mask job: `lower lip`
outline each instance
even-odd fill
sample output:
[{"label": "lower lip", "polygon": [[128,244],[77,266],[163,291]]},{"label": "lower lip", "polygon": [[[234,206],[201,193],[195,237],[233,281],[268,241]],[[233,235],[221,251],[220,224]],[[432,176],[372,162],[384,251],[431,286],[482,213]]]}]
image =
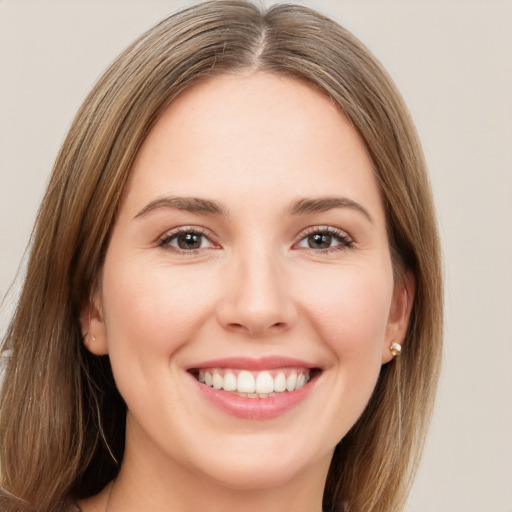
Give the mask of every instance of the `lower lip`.
[{"label": "lower lip", "polygon": [[232,393],[212,388],[201,383],[192,376],[202,395],[211,403],[223,411],[233,416],[244,419],[257,420],[265,420],[275,418],[285,413],[303,401],[308,395],[317,379],[311,380],[305,385],[297,390],[290,392],[283,392],[275,396],[266,398],[251,398],[241,397]]}]

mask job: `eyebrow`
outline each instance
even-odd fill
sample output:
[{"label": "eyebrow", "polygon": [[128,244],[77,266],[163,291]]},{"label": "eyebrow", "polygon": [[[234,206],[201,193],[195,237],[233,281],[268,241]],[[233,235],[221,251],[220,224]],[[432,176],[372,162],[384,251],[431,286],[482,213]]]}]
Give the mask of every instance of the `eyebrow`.
[{"label": "eyebrow", "polygon": [[[228,214],[228,210],[222,203],[212,200],[194,197],[182,197],[171,196],[158,198],[151,202],[136,214],[135,218],[141,218],[156,210],[163,209],[175,209],[188,212],[226,217]],[[312,213],[322,212],[337,208],[350,208],[362,213],[373,224],[373,220],[369,212],[359,203],[349,198],[338,196],[329,196],[317,198],[301,198],[292,202],[288,209],[288,213],[292,215],[302,215]]]},{"label": "eyebrow", "polygon": [[307,198],[302,198],[295,201],[290,205],[289,212],[293,215],[298,215],[311,213],[322,212],[337,208],[348,208],[353,209],[361,213],[373,224],[373,220],[367,209],[363,207],[360,203],[348,198],[339,196],[328,196],[313,199]]},{"label": "eyebrow", "polygon": [[221,216],[227,216],[227,209],[220,203],[215,201],[193,197],[175,197],[171,196],[158,198],[146,205],[134,218],[141,218],[156,210],[170,208],[194,213]]}]

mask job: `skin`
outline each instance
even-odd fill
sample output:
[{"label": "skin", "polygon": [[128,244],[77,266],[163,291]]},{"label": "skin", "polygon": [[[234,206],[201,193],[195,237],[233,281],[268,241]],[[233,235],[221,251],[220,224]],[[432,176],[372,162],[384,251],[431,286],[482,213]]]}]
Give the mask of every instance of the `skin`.
[{"label": "skin", "polygon": [[[87,347],[94,353],[110,355],[116,383],[128,406],[125,458],[117,480],[100,494],[80,503],[84,512],[105,510],[200,511],[320,511],[324,484],[334,447],[361,415],[371,395],[382,365],[392,360],[389,344],[403,341],[412,304],[413,284],[410,275],[395,284],[387,237],[384,206],[364,144],[343,113],[325,96],[294,79],[261,73],[219,76],[192,88],[177,99],[155,125],[139,151],[122,199],[94,301],[82,315]],[[272,355],[299,358],[322,369],[305,400],[274,419],[251,420],[231,416],[205,400],[185,369],[201,361],[225,357],[259,357]],[[147,206],[164,197],[195,197],[221,203],[224,215],[182,210],[161,205],[149,210]],[[328,197],[348,198],[349,205],[293,214],[289,206],[299,199]],[[179,249],[173,230],[180,227],[199,229],[206,235],[196,251]],[[326,249],[310,244],[312,229],[336,231]]]}]

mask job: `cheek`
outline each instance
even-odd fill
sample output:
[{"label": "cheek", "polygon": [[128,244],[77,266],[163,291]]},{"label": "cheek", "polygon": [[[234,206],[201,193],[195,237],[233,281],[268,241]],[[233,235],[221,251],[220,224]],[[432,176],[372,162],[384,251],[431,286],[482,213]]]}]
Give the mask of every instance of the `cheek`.
[{"label": "cheek", "polygon": [[380,360],[380,352],[385,336],[393,289],[392,272],[382,268],[356,267],[352,266],[325,273],[324,277],[317,272],[314,280],[315,286],[304,286],[301,291],[304,307],[307,311],[316,331],[340,359],[366,358],[369,352],[377,351]]},{"label": "cheek", "polygon": [[335,269],[327,268],[324,273],[317,270],[309,278],[304,274],[304,282],[315,283],[315,286],[302,286],[300,290],[303,307],[303,313],[312,328],[311,335],[327,349],[329,355],[326,359],[325,388],[330,391],[322,406],[322,413],[311,419],[313,424],[321,424],[321,428],[328,433],[327,439],[333,446],[347,433],[363,412],[372,394],[380,372],[382,363],[382,348],[385,341],[386,329],[393,288],[392,268],[378,264],[374,266],[349,265]]},{"label": "cheek", "polygon": [[[207,279],[192,272],[192,266],[172,269],[164,265],[132,263],[109,265],[106,261],[103,279],[103,304],[109,353],[114,369],[121,366],[142,372],[149,380],[154,372],[155,365],[169,365],[172,357],[181,347],[193,338],[194,334],[199,328],[207,310],[211,308],[211,295]],[[123,370],[123,374],[130,373]]]}]

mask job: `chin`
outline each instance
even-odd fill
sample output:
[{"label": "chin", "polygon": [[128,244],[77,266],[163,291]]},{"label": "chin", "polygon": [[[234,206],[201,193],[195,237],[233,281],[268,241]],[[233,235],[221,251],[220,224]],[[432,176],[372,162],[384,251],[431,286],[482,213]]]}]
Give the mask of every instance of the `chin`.
[{"label": "chin", "polygon": [[[223,487],[238,491],[265,490],[282,487],[300,480],[308,474],[327,474],[332,456],[333,450],[320,450],[318,446],[315,452],[313,444],[305,444],[304,439],[300,440],[300,444],[292,445],[281,439],[275,439],[271,441],[252,435],[247,443],[234,443],[228,448],[209,453],[207,458],[202,457],[200,461],[196,460],[195,469],[200,471],[207,479]],[[321,451],[322,455],[317,455]]]},{"label": "chin", "polygon": [[208,472],[205,476],[210,480],[223,487],[237,491],[266,490],[281,487],[295,480],[301,472],[299,466],[295,465],[291,462],[284,462],[273,457],[268,459],[262,459],[250,463],[247,461],[237,461],[231,462],[225,461],[215,469],[213,474],[210,467]]}]

